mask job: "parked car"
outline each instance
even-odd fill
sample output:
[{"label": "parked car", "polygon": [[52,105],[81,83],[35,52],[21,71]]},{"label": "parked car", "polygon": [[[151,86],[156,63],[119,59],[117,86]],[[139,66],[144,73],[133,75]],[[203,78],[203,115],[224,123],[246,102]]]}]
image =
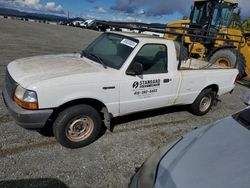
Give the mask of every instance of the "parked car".
[{"label": "parked car", "polygon": [[[222,120],[192,131],[181,138],[173,144],[161,148],[150,156],[133,177],[129,187],[132,188],[211,188],[247,188],[250,184],[250,163],[249,165],[250,151],[249,147],[250,139],[250,109],[249,107],[233,115]],[[245,100],[248,105],[250,104],[250,94]]]},{"label": "parked car", "polygon": [[110,120],[115,117],[141,111],[175,105],[190,105],[190,110],[197,115],[204,115],[209,112],[216,98],[233,91],[238,70],[213,65],[207,69],[209,63],[197,60],[181,61],[181,54],[177,47],[181,44],[175,42],[143,35],[114,32],[109,32],[101,35],[80,54],[66,54],[31,57],[13,61],[7,67],[5,86],[3,90],[3,96],[10,113],[19,125],[27,129],[43,130],[47,127],[51,127],[56,138],[62,145],[71,148],[78,148],[91,143],[98,137],[103,124],[110,129]]},{"label": "parked car", "polygon": [[85,23],[83,22],[85,21],[77,20],[72,22],[73,24],[73,26],[77,27],[81,27],[81,24]]},{"label": "parked car", "polygon": [[87,20],[86,21],[81,23],[80,26],[84,28],[91,29],[96,29],[96,21],[94,20],[89,20],[91,19]]},{"label": "parked car", "polygon": [[74,27],[74,25],[72,21],[65,21],[64,23],[63,21],[61,25],[65,25],[69,26]]},{"label": "parked car", "polygon": [[103,31],[101,32],[106,32],[108,28],[109,30],[110,28],[110,27],[107,22],[103,21],[99,22],[97,20],[96,25],[96,30]]},{"label": "parked car", "polygon": [[73,23],[67,20],[66,21],[62,21],[58,22],[58,25],[68,25],[68,27],[71,23],[72,25],[70,26],[73,26]]}]

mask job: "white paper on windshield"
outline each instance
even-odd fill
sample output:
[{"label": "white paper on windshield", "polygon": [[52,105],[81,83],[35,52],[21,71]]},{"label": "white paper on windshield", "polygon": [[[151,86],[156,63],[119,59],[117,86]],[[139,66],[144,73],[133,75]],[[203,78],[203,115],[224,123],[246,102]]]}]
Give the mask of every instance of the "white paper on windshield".
[{"label": "white paper on windshield", "polygon": [[138,44],[137,43],[131,40],[127,39],[123,39],[120,43],[128,46],[132,48],[136,48],[134,47]]}]

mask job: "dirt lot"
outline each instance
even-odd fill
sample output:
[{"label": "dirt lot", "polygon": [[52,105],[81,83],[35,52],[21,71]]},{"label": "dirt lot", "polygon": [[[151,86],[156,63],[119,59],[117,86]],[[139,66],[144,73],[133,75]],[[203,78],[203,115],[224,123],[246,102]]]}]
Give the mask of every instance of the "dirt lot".
[{"label": "dirt lot", "polygon": [[[54,138],[48,138],[40,136],[37,132],[28,131],[23,129],[16,125],[8,115],[1,99],[0,106],[0,187],[16,187],[13,185],[18,185],[22,187],[29,185],[46,185],[49,187],[127,187],[131,176],[133,174],[135,167],[140,166],[147,156],[163,144],[167,144],[193,128],[215,121],[233,113],[243,108],[242,97],[247,88],[241,86],[237,86],[233,94],[222,97],[222,102],[212,109],[210,113],[203,117],[198,117],[193,115],[186,111],[185,107],[181,107],[169,108],[136,114],[116,119],[112,122],[115,127],[113,133],[108,131],[94,143],[84,148],[73,150],[66,149],[62,147],[56,142]],[[5,70],[6,65],[11,61],[18,58],[36,55],[69,52],[79,52],[94,38],[100,34],[98,32],[69,27],[0,19],[0,87],[3,86]]]}]

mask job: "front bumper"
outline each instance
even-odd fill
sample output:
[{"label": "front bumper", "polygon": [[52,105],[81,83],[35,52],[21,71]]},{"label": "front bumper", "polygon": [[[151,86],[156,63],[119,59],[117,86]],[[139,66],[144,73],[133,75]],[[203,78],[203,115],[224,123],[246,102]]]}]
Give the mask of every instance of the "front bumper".
[{"label": "front bumper", "polygon": [[53,112],[53,110],[52,109],[46,110],[27,110],[22,108],[15,103],[11,98],[7,92],[6,88],[4,86],[3,91],[3,93],[2,94],[4,102],[9,112],[9,113],[14,119],[17,124],[26,129],[40,129],[44,127],[47,121]]}]

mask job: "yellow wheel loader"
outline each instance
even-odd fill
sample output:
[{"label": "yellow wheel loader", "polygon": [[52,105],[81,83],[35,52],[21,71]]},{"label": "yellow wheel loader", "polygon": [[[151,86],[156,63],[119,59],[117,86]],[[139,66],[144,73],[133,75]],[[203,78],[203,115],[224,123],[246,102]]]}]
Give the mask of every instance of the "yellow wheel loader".
[{"label": "yellow wheel loader", "polygon": [[209,61],[212,64],[216,63],[222,65],[230,67],[237,67],[239,70],[239,77],[242,78],[246,76],[250,76],[250,34],[242,30],[240,25],[234,17],[240,14],[236,12],[238,4],[232,0],[195,0],[189,19],[168,23],[165,31],[164,38],[181,42],[183,49],[187,49],[189,57],[197,58]]}]

